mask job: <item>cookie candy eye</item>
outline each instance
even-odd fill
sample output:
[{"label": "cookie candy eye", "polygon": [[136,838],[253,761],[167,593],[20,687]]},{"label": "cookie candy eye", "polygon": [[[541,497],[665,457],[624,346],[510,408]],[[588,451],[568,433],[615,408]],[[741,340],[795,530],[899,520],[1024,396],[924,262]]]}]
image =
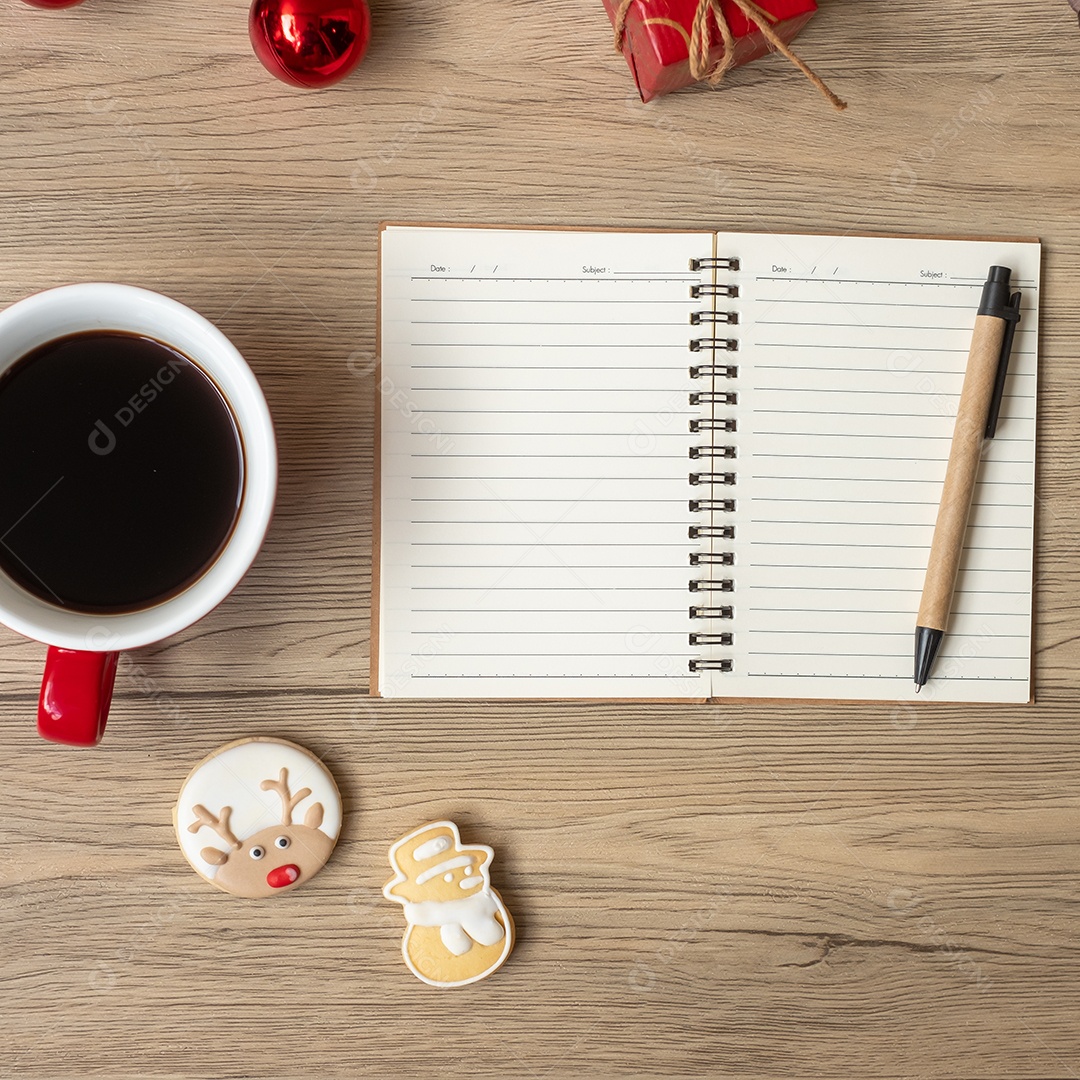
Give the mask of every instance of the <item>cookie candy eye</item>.
[{"label": "cookie candy eye", "polygon": [[261,846],[256,846],[251,848],[249,854],[252,859],[259,860],[264,857],[265,851]]},{"label": "cookie candy eye", "polygon": [[283,835],[276,838],[274,842],[275,846],[280,849],[287,849],[290,845],[290,839],[286,836]]}]

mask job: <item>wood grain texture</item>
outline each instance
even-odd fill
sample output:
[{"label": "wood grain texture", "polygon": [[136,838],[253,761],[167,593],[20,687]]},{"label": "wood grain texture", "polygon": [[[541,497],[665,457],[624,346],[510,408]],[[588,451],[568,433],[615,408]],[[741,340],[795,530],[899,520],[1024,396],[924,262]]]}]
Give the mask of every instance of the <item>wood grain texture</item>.
[{"label": "wood grain texture", "polygon": [[[234,340],[262,380],[278,426],[282,464],[279,508],[262,556],[235,595],[193,629],[125,659],[106,743],[92,752],[41,743],[32,722],[43,648],[0,630],[4,811],[0,828],[0,1075],[24,1078],[483,1077],[1067,1078],[1080,1074],[1076,987],[1080,974],[1080,740],[1076,706],[1080,648],[1076,415],[1080,414],[1080,215],[1077,211],[1080,33],[1066,3],[825,2],[797,47],[852,108],[838,116],[777,56],[733,73],[721,90],[692,89],[642,108],[598,0],[374,1],[374,43],[362,67],[342,86],[315,94],[274,82],[250,55],[242,0],[190,5],[97,0],[58,14],[6,0],[0,58],[0,305],[56,283],[106,278],[157,288],[204,312]],[[377,223],[382,219],[692,228],[1038,235],[1045,242],[1034,707],[761,704],[706,706],[371,701],[367,699]],[[185,773],[203,755],[227,740],[260,733],[296,740],[325,757],[349,807],[339,850],[312,886],[265,904],[239,902],[208,887],[187,868],[171,834],[170,809]],[[491,980],[461,992],[437,992],[413,979],[400,959],[401,911],[381,898],[388,844],[417,824],[447,815],[497,853],[492,877],[519,925],[516,954]]]}]

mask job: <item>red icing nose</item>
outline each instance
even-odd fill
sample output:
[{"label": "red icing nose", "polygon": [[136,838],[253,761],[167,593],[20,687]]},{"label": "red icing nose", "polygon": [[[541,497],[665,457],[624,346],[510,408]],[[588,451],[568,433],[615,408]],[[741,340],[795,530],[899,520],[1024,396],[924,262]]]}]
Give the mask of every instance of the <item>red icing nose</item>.
[{"label": "red icing nose", "polygon": [[267,884],[273,888],[282,888],[290,885],[296,882],[300,876],[300,868],[293,864],[289,864],[272,869],[267,875]]}]

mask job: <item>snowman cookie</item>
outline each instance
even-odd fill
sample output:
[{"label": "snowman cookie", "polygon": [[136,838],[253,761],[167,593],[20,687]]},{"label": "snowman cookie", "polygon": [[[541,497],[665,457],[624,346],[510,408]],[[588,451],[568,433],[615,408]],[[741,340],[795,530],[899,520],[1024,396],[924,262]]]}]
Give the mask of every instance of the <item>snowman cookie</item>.
[{"label": "snowman cookie", "polygon": [[196,873],[217,887],[238,897],[257,898],[279,895],[305,883],[325,865],[336,843],[342,819],[341,800],[335,781],[323,764],[310,752],[288,741],[269,738],[249,738],[226,744],[198,764],[183,783],[174,811],[174,824],[181,849]]},{"label": "snowman cookie", "polygon": [[488,869],[495,852],[485,845],[463,846],[456,824],[446,821],[425,825],[397,841],[390,849],[389,859],[396,876],[382,889],[385,897],[402,905],[407,926],[401,946],[406,964],[416,977],[434,987],[465,986],[488,976],[503,964],[514,945],[514,923],[499,894],[491,887]]}]

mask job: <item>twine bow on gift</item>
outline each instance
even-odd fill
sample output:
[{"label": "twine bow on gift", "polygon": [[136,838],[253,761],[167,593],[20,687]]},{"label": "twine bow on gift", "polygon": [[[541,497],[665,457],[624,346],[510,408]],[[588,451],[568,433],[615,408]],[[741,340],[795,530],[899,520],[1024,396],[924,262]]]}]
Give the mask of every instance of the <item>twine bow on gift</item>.
[{"label": "twine bow on gift", "polygon": [[[690,72],[695,80],[704,80],[715,87],[735,62],[735,38],[721,6],[721,0],[699,0],[692,24],[689,45]],[[770,46],[791,60],[838,111],[846,110],[847,104],[830,90],[819,76],[783,42],[770,25],[777,18],[750,0],[731,0],[751,23],[756,25]],[[615,49],[621,53],[624,45],[627,15],[634,0],[620,0],[615,19]],[[716,23],[723,45],[723,54],[715,66],[709,62],[712,45],[711,21]]]}]

